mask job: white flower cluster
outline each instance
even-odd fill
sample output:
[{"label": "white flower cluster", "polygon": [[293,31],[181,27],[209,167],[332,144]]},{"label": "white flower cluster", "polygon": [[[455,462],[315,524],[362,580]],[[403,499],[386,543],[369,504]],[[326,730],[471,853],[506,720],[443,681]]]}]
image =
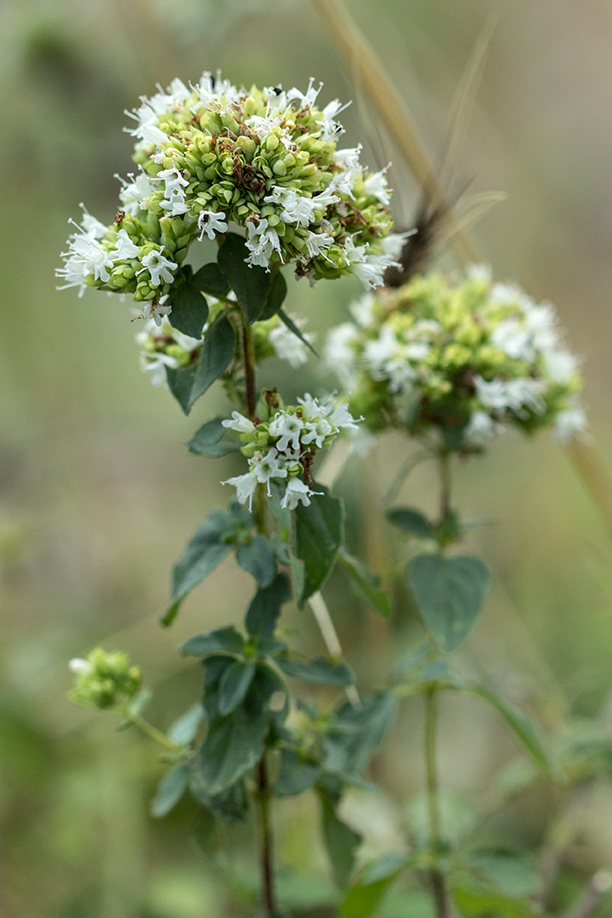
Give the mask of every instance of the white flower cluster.
[{"label": "white flower cluster", "polygon": [[587,422],[578,396],[582,387],[577,359],[564,347],[553,306],[535,302],[517,286],[493,283],[488,269],[475,265],[461,282],[453,284],[437,273],[415,278],[403,288],[366,296],[352,307],[354,322],[343,323],[331,331],[326,344],[326,361],[353,394],[351,404],[364,414],[371,427],[406,426],[413,433],[423,432],[428,426],[457,427],[461,448],[481,448],[510,422],[529,432],[548,425],[564,440],[582,430]]},{"label": "white flower cluster", "polygon": [[329,446],[343,430],[356,430],[357,424],[346,405],[333,397],[320,401],[307,394],[297,405],[274,410],[267,421],[252,420],[236,411],[232,412],[232,418],[224,421],[223,426],[239,433],[243,444],[242,451],[248,458],[249,472],[222,482],[235,486],[240,503],[249,503],[250,509],[257,484],[266,484],[268,497],[272,483],[285,487],[281,503],[282,508],[294,510],[300,502],[306,506],[310,505],[310,498],[317,493],[311,489],[310,468],[316,452]]},{"label": "white flower cluster", "polygon": [[384,170],[369,174],[359,162],[360,147],[336,149],[336,141],[343,131],[336,119],[344,107],[335,99],[322,109],[315,107],[319,91],[311,81],[306,92],[278,87],[239,89],[225,80],[205,72],[197,85],[189,87],[177,79],[129,113],[135,124],[129,130],[136,140],[134,157],[141,171],[121,180],[120,209],[113,224],[105,226],[87,213],[70,240],[65,265],[57,271],[64,287],[77,286],[81,294],[86,285],[134,295],[135,300],[148,303],[151,316],[163,315],[158,301],[167,294],[191,244],[197,239],[214,239],[231,228],[244,230],[248,264],[267,268],[293,263],[297,274],[314,280],[354,273],[368,289],[381,285],[386,268],[396,263],[403,237],[391,233],[390,192]]}]

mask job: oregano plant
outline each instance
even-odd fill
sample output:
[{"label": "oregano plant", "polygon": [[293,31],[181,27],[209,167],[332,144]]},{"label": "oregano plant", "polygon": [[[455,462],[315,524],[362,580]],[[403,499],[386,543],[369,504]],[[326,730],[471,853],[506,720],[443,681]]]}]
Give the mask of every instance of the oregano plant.
[{"label": "oregano plant", "polygon": [[[476,265],[450,278],[437,272],[402,272],[408,248],[423,242],[409,232],[394,232],[385,170],[370,173],[360,162],[360,147],[342,148],[339,100],[319,106],[320,88],[239,87],[206,72],[194,86],[175,80],[132,112],[136,171],[122,182],[115,220],[105,225],[85,210],[58,273],[65,287],[94,288],[131,297],[142,325],[137,336],[142,367],[157,385],[165,385],[186,415],[213,385],[225,389],[227,410],[197,427],[186,446],[191,454],[214,460],[234,452],[242,461],[242,472],[224,480],[229,500],[198,525],[172,569],[171,592],[162,624],[171,627],[184,600],[221,564],[235,564],[253,578],[242,621],[191,636],[180,648],[187,661],[198,660],[204,671],[203,694],[164,732],[143,717],[151,694],[124,652],[98,649],[72,662],[75,702],[116,712],[161,745],[167,769],[151,804],[152,815],[163,818],[187,792],[209,821],[241,822],[252,807],[258,814],[252,856],[259,869],[261,915],[276,918],[289,913],[278,893],[273,800],[310,793],[320,810],[321,835],[338,889],[336,909],[340,918],[368,918],[378,912],[395,881],[425,888],[434,918],[518,918],[549,914],[552,895],[526,854],[501,845],[482,847],[475,838],[452,841],[446,826],[438,768],[438,709],[444,693],[466,693],[492,706],[527,752],[521,789],[541,780],[576,785],[597,772],[604,748],[544,742],[539,727],[493,686],[463,677],[454,657],[485,607],[492,576],[483,562],[460,547],[468,528],[451,490],[455,464],[485,452],[508,425],[530,435],[547,426],[563,439],[579,434],[585,425],[578,362],[566,348],[551,305],[534,303],[517,285],[494,283],[490,270]],[[390,594],[345,544],[345,508],[329,487],[316,480],[320,457],[343,437],[362,453],[387,428],[405,434],[407,459],[381,510],[406,546],[405,587],[422,625],[423,641],[403,654],[377,692],[363,697],[356,672],[345,659],[321,591],[336,567],[341,568],[375,615],[391,616]],[[426,787],[424,831],[412,830],[403,847],[371,860],[358,857],[361,837],[339,810],[347,787],[371,787],[369,761],[383,744],[400,706],[416,696],[423,700],[424,736],[404,739],[422,746]],[[278,386],[260,389],[257,370],[264,359],[287,360],[295,369],[316,353],[306,319],[285,309],[290,272],[313,283],[353,274],[367,292],[352,308],[352,319],[329,331],[323,357],[343,389],[286,401]],[[429,460],[439,474],[439,508],[434,517],[396,500],[412,467]],[[289,605],[314,612],[328,647],[328,654],[311,659],[281,624]],[[187,259],[205,239],[217,244],[216,258],[195,271]],[[336,701],[320,708],[300,690],[303,683],[328,686]]]}]

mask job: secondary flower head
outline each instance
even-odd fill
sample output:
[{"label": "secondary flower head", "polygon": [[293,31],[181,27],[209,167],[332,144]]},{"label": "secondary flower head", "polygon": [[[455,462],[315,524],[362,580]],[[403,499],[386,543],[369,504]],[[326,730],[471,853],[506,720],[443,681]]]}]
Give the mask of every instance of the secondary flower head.
[{"label": "secondary flower head", "polygon": [[128,130],[135,138],[134,159],[141,171],[121,182],[120,207],[114,221],[107,227],[87,213],[70,240],[64,267],[57,272],[67,286],[92,287],[131,294],[136,301],[150,304],[149,313],[156,317],[158,300],[168,294],[193,241],[223,237],[229,227],[242,229],[248,252],[246,263],[267,268],[292,264],[297,275],[316,280],[354,273],[368,289],[381,284],[385,268],[394,263],[401,247],[402,237],[391,234],[390,195],[385,172],[369,173],[359,162],[360,148],[338,149],[337,142],[343,130],[336,117],[343,108],[336,99],[320,109],[316,103],[321,87],[311,81],[305,93],[295,88],[237,88],[227,81],[205,72],[197,84],[188,87],[179,80],[142,102],[130,116],[134,123]]},{"label": "secondary flower head", "polygon": [[242,451],[248,460],[249,472],[222,482],[236,486],[239,501],[250,505],[258,483],[264,484],[270,497],[272,484],[279,486],[283,493],[280,506],[294,510],[300,502],[308,507],[311,496],[319,492],[312,490],[311,467],[317,452],[330,446],[344,429],[351,430],[357,429],[357,424],[343,402],[331,396],[321,401],[307,394],[296,406],[283,407],[275,391],[264,393],[257,408],[266,419],[256,418],[254,422],[234,410],[231,419],[225,420],[222,425],[239,434],[243,444]]},{"label": "secondary flower head", "polygon": [[582,386],[577,359],[565,349],[553,306],[536,303],[517,286],[492,283],[489,270],[477,265],[468,270],[464,278],[453,282],[436,272],[416,277],[401,289],[379,291],[376,296],[367,295],[352,307],[353,320],[333,329],[326,343],[326,360],[351,392],[350,408],[363,414],[372,431],[395,426],[418,436],[437,428],[449,449],[479,451],[509,424],[528,432],[550,426],[560,438],[568,438],[582,430],[586,422],[579,398]]},{"label": "secondary flower head", "polygon": [[76,658],[70,661],[69,668],[76,676],[75,685],[70,694],[71,699],[80,704],[101,709],[115,708],[133,698],[140,688],[142,677],[141,670],[131,664],[127,654],[120,652],[107,652],[98,647],[91,651],[86,659]]}]

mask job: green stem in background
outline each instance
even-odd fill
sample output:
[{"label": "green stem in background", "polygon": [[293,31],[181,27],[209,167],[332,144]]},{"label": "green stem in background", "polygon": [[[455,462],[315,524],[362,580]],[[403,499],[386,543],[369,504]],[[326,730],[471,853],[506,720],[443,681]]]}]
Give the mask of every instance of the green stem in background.
[{"label": "green stem in background", "polygon": [[171,741],[166,735],[143,718],[139,716],[134,718],[126,711],[124,713],[126,717],[133,725],[138,727],[143,733],[169,751],[175,753],[183,751],[183,747]]},{"label": "green stem in background", "polygon": [[437,725],[438,719],[437,692],[435,688],[430,688],[425,695],[425,716],[424,735],[428,822],[431,865],[429,869],[429,878],[436,911],[436,918],[451,918],[451,913],[446,881],[439,867],[439,863],[442,844],[439,785],[437,767]]},{"label": "green stem in background", "polygon": [[262,902],[266,918],[274,918],[278,915],[274,881],[274,855],[270,808],[270,787],[265,752],[257,768],[257,781],[260,818],[260,866],[262,885]]}]

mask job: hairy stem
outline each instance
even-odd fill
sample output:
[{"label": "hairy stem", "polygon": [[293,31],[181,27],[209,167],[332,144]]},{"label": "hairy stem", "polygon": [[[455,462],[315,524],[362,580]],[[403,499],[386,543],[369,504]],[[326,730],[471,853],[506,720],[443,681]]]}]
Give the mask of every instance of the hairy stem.
[{"label": "hairy stem", "polygon": [[437,730],[438,714],[436,689],[430,688],[425,695],[425,759],[429,840],[431,863],[429,877],[437,918],[452,918],[445,877],[439,867],[439,862],[441,847],[441,824],[439,786],[437,767]]},{"label": "hairy stem", "polygon": [[274,880],[274,854],[270,812],[270,788],[265,753],[257,768],[257,781],[260,818],[260,868],[262,884],[262,903],[266,918],[274,918],[278,914],[277,910]]},{"label": "hairy stem", "polygon": [[440,482],[441,486],[440,497],[440,523],[448,516],[451,509],[451,454],[447,451],[443,449],[439,452],[440,468]]}]

